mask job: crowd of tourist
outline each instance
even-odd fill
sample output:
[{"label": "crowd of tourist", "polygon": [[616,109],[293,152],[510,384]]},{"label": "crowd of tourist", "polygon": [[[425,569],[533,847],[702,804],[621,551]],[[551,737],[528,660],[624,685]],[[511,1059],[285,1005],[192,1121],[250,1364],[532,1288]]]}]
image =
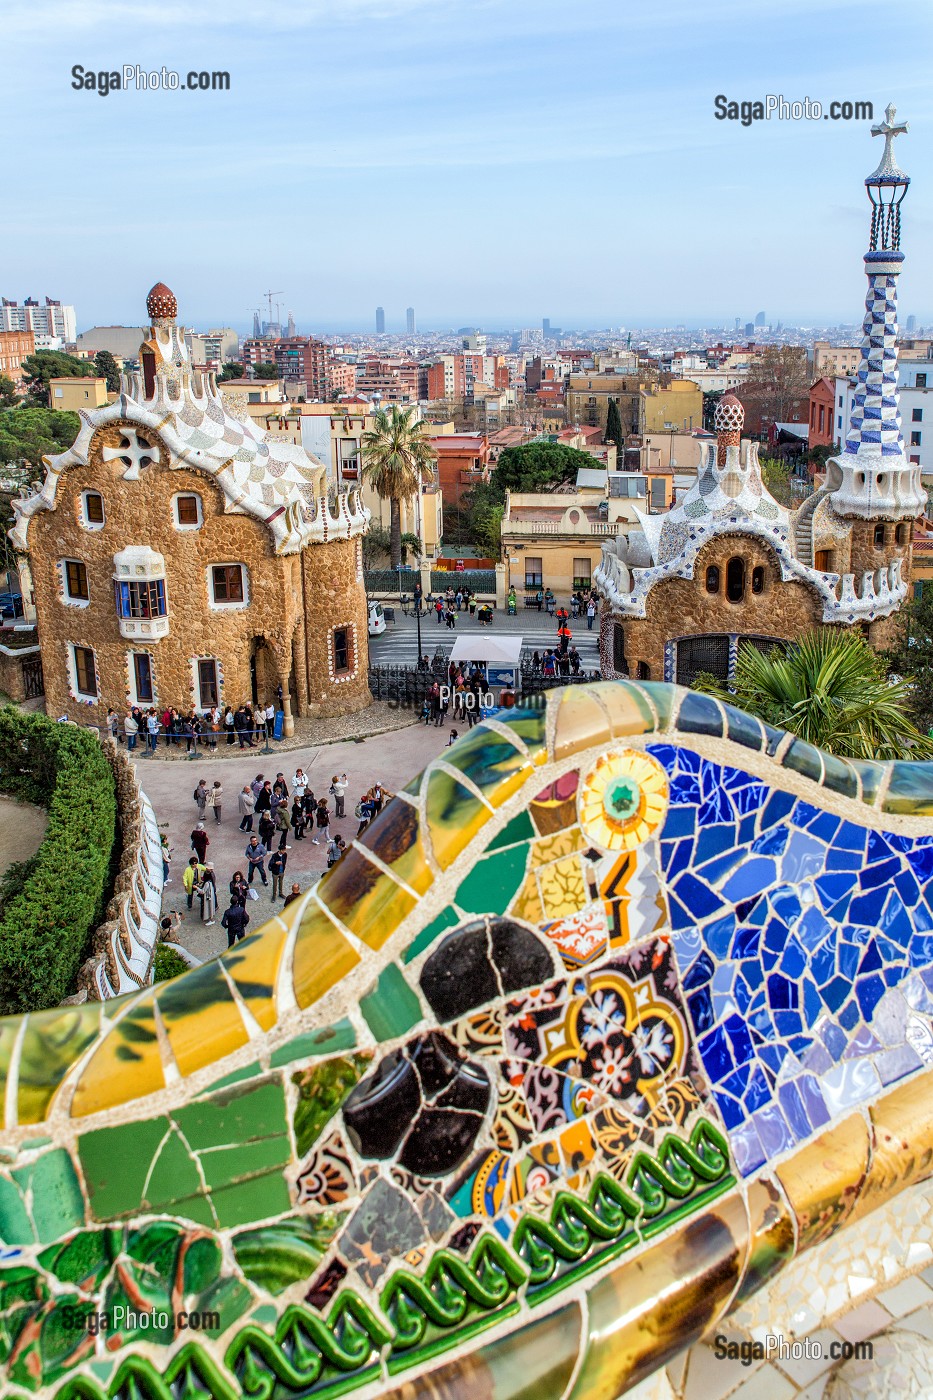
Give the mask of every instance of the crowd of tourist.
[{"label": "crowd of tourist", "polygon": [[183,745],[188,753],[195,751],[199,744],[214,752],[221,742],[231,747],[238,744],[240,749],[253,748],[273,737],[276,711],[276,705],[270,700],[267,705],[244,703],[235,709],[230,705],[210,707],[200,712],[194,707],[180,711],[171,705],[159,711],[154,707],[144,708],[136,704],[130,706],[122,720],[113,708],[108,708],[106,722],[114,742],[125,743],[128,751],[134,751],[140,742],[152,752],[157,750],[160,739],[169,748]]}]

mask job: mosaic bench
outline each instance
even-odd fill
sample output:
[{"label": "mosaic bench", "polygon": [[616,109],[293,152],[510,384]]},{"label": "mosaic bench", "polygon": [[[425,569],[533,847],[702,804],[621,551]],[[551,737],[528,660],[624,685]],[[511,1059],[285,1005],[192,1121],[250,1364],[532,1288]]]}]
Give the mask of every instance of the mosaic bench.
[{"label": "mosaic bench", "polygon": [[0,1021],[4,1130],[0,1143],[0,1354],[5,1396],[55,1395],[56,1400],[276,1400],[304,1396],[542,1400],[617,1396],[657,1370],[814,1247],[933,1173],[933,765],[842,762],[711,699],[670,686],[617,681],[552,692],[541,710],[514,710],[478,725],[399,794],[317,887],[223,957],[140,994]]}]

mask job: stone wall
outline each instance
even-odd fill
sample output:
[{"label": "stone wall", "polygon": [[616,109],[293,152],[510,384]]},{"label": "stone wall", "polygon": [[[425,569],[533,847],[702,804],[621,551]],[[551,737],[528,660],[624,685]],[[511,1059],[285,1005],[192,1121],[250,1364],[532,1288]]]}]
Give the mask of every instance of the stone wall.
[{"label": "stone wall", "polygon": [[38,644],[26,647],[10,647],[0,643],[0,690],[14,702],[21,703],[26,697],[23,670],[23,661],[38,658],[40,651]]}]

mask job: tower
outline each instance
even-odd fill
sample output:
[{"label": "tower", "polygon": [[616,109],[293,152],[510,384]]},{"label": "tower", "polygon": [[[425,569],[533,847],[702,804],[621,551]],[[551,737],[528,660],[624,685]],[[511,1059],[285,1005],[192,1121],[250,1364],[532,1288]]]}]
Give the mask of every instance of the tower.
[{"label": "tower", "polygon": [[889,104],[884,121],[872,127],[872,135],[884,136],[884,150],[878,168],[864,181],[871,205],[870,246],[864,260],[868,284],[856,391],[843,451],[828,462],[827,483],[836,515],[853,520],[853,569],[876,567],[887,560],[878,555],[879,548],[893,543],[897,532],[885,522],[912,521],[922,512],[926,497],[922,487],[920,467],[909,462],[904,451],[897,383],[897,279],[905,256],[900,247],[901,205],[911,181],[895,162],[893,139],[907,131],[907,123],[895,123],[895,107]]},{"label": "tower", "polygon": [[416,329],[415,312],[414,307],[408,307],[406,311],[406,324],[407,332],[410,336],[414,334]]},{"label": "tower", "polygon": [[383,308],[380,306],[376,308],[376,334],[382,334],[385,332],[385,313]]}]

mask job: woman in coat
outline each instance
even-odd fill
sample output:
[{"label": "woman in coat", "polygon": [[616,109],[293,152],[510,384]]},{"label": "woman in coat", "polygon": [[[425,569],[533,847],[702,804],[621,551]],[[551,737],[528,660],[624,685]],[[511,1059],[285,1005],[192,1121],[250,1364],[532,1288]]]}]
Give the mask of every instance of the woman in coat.
[{"label": "woman in coat", "polygon": [[249,832],[253,831],[253,819],[256,799],[249,784],[245,784],[238,795],[238,810],[241,818],[239,830]]}]

